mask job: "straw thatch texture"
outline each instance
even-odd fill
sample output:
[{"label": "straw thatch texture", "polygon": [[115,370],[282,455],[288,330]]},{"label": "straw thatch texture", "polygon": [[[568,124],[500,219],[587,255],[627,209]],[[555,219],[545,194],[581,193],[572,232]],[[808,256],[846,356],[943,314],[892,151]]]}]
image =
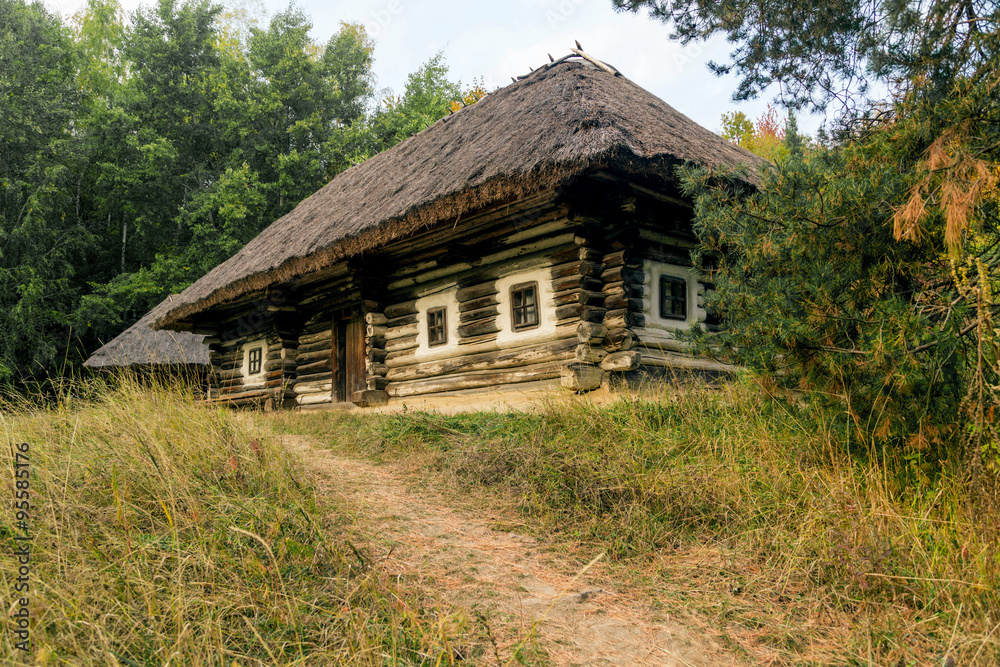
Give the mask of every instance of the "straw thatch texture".
[{"label": "straw thatch texture", "polygon": [[320,269],[342,259],[409,235],[421,228],[494,204],[536,192],[598,167],[631,175],[673,177],[673,166],[683,161],[718,168],[761,165],[758,157],[718,137],[624,77],[616,76],[579,62],[566,62],[537,72],[440,121],[419,134],[342,173],[252,240],[244,249],[189,287],[157,325],[168,327],[219,304]]},{"label": "straw thatch texture", "polygon": [[109,369],[115,367],[146,366],[206,366],[210,363],[208,346],[203,342],[206,336],[180,332],[153,330],[150,325],[176,305],[178,296],[172,295],[163,301],[128,329],[93,353],[84,363],[85,367],[93,369]]}]

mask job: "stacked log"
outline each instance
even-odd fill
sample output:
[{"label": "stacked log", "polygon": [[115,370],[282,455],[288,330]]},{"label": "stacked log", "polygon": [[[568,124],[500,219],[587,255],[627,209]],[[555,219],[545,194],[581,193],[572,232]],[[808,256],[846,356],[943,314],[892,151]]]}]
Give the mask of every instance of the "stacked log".
[{"label": "stacked log", "polygon": [[396,397],[404,397],[413,395],[460,391],[555,378],[559,376],[563,363],[557,357],[543,362],[498,370],[488,369],[428,378],[421,380],[394,383],[390,384],[389,395]]},{"label": "stacked log", "polygon": [[391,368],[387,371],[387,378],[393,385],[393,391],[398,392],[399,387],[397,383],[459,373],[469,373],[481,371],[493,371],[570,358],[576,346],[576,340],[566,338],[557,340],[520,347],[476,353]]},{"label": "stacked log", "polygon": [[366,329],[365,342],[365,364],[367,385],[370,390],[384,391],[389,381],[385,378],[388,368],[385,362],[388,354],[386,347],[386,335],[389,327],[386,313],[372,311],[365,314]]},{"label": "stacked log", "polygon": [[643,300],[647,293],[641,257],[631,248],[632,242],[620,238],[613,246],[612,251],[603,256],[604,303],[606,311],[603,323],[608,331],[602,348],[609,354],[601,361],[601,367],[607,371],[630,371],[638,367],[641,355],[630,350],[639,342],[634,330],[645,325],[643,313]]},{"label": "stacked log", "polygon": [[312,327],[304,330],[303,334],[299,336],[296,357],[297,364],[295,381],[292,387],[298,405],[310,405],[322,403],[332,403],[333,363],[332,345],[333,341],[333,333],[329,318],[326,318],[325,328]]},{"label": "stacked log", "polygon": [[459,288],[456,292],[456,299],[459,305],[459,320],[458,333],[460,346],[487,344],[495,341],[500,330],[499,321],[499,296],[495,277],[485,281]]},{"label": "stacked log", "polygon": [[[473,284],[484,281],[496,273],[495,267],[504,267],[508,270],[516,270],[537,264],[537,259],[551,254],[553,249],[572,241],[572,232],[567,229],[571,225],[564,215],[564,210],[558,207],[539,215],[525,215],[525,225],[530,219],[533,224],[512,234],[509,227],[498,226],[488,231],[484,230],[476,239],[479,244],[491,243],[489,251],[483,254],[475,252],[458,261],[441,246],[449,235],[439,233],[433,240],[434,244],[415,257],[407,257],[401,270],[393,274],[386,286],[391,293],[415,292],[442,282]],[[509,214],[518,215],[519,211],[509,208]]]},{"label": "stacked log", "polygon": [[293,387],[297,374],[297,356],[298,338],[301,326],[297,316],[298,311],[293,299],[283,298],[271,302],[267,309],[273,314],[272,332],[267,336],[267,348],[264,354],[263,370],[265,371],[266,387],[270,393],[270,400],[263,406],[267,409],[294,406],[294,396]]},{"label": "stacked log", "polygon": [[386,330],[383,336],[382,348],[386,353],[381,362],[388,365],[395,361],[410,358],[415,355],[417,347],[418,319],[417,315],[416,300],[411,300],[390,305],[385,308],[384,313],[386,320]]},{"label": "stacked log", "polygon": [[210,344],[211,375],[213,379],[209,395],[209,400],[221,399],[234,393],[238,393],[242,388],[243,381],[242,368],[243,356],[240,341],[220,341]]},{"label": "stacked log", "polygon": [[734,366],[706,358],[694,357],[686,353],[678,353],[652,347],[647,347],[642,349],[642,364],[646,366],[721,373],[731,373],[735,371]]},{"label": "stacked log", "polygon": [[[599,388],[605,376],[599,367],[607,353],[601,346],[607,331],[603,323],[607,311],[603,291],[603,254],[599,249],[598,234],[593,230],[580,229],[574,237],[576,272],[572,272],[573,261],[553,268],[554,287],[559,288],[555,296],[557,304],[556,312],[557,322],[574,323],[575,346],[573,359],[561,368],[560,379],[562,386],[576,392],[588,391]],[[567,278],[579,276],[579,282],[575,285],[566,282]]]},{"label": "stacked log", "polygon": [[288,376],[294,376],[295,370],[295,363],[293,359],[286,357],[283,338],[278,332],[273,332],[266,337],[266,341],[263,352],[262,369],[264,373],[264,384],[265,396],[263,406],[267,411],[281,406],[286,398],[292,399],[294,395],[288,385]]}]

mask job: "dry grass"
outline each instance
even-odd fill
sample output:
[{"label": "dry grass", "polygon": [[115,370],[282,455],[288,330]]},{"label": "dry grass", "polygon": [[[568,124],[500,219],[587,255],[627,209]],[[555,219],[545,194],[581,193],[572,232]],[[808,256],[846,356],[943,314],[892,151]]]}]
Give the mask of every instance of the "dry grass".
[{"label": "dry grass", "polygon": [[[31,652],[16,651],[12,633],[5,631],[0,646],[1,664],[74,665],[322,665],[451,664],[470,649],[474,629],[465,617],[442,611],[435,601],[392,580],[360,556],[366,545],[347,543],[346,514],[314,494],[311,480],[276,440],[263,416],[198,407],[177,388],[140,386],[128,381],[117,387],[83,386],[64,394],[58,405],[42,406],[8,402],[1,405],[0,428],[6,452],[13,443],[30,442],[30,481],[34,510],[31,517]],[[5,609],[13,609],[15,569],[9,556],[0,571],[0,597]],[[1,529],[7,537],[16,530],[13,513],[4,511]],[[13,474],[8,471],[5,493],[13,497]]]},{"label": "dry grass", "polygon": [[659,598],[665,613],[707,625],[758,664],[969,665],[1000,663],[1000,579],[997,513],[970,498],[959,472],[946,468],[932,474],[891,453],[873,452],[856,442],[842,415],[826,412],[802,400],[794,404],[772,398],[750,381],[721,388],[671,387],[656,396],[626,398],[610,406],[553,405],[535,413],[476,413],[449,417],[424,413],[358,416],[347,414],[298,415],[285,426],[321,436],[332,446],[380,458],[417,460],[446,484],[518,509],[536,529],[609,550],[618,575]]}]

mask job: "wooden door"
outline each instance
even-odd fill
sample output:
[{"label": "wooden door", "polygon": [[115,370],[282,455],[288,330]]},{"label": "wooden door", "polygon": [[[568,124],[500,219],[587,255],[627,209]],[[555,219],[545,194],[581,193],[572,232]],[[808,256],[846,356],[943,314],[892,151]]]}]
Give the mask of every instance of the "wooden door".
[{"label": "wooden door", "polygon": [[365,369],[365,324],[360,314],[355,313],[347,316],[335,318],[332,329],[334,338],[332,347],[333,361],[333,402],[352,402],[355,392],[367,389]]}]

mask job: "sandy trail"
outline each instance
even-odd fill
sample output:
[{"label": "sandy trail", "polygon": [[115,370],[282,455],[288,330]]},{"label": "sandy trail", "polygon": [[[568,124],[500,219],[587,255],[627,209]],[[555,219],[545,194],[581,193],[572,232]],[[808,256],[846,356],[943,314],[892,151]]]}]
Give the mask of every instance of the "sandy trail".
[{"label": "sandy trail", "polygon": [[497,629],[501,645],[534,625],[540,644],[555,665],[660,665],[686,667],[740,664],[704,634],[657,616],[647,601],[627,594],[601,578],[599,566],[581,574],[577,565],[560,561],[558,552],[529,536],[495,530],[489,516],[449,506],[448,500],[429,489],[414,490],[401,470],[334,454],[303,436],[288,436],[285,443],[319,476],[322,491],[338,496],[357,509],[359,521],[371,539],[381,542],[389,556],[380,563],[387,572],[414,581],[455,606],[467,609],[471,615],[484,614]]}]

